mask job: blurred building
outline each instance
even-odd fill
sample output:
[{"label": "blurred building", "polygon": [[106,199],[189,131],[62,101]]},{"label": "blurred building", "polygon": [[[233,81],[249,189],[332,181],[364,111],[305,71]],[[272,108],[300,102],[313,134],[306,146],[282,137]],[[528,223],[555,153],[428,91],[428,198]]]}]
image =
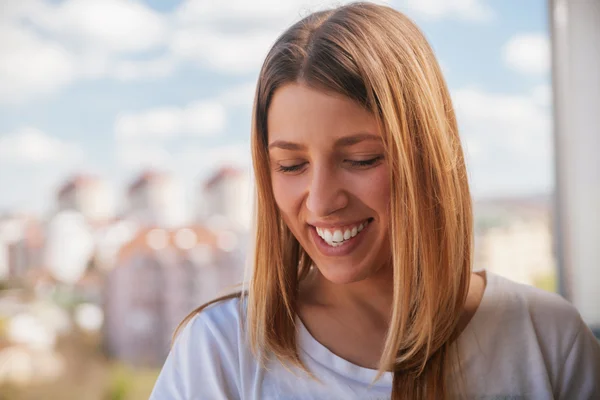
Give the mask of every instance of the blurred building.
[{"label": "blurred building", "polygon": [[173,227],[184,224],[186,219],[186,213],[185,198],[183,189],[173,176],[156,171],[146,171],[139,176],[128,188],[127,196],[128,206],[127,217],[145,226],[154,226]]},{"label": "blurred building", "polygon": [[205,220],[220,218],[224,218],[228,221],[230,226],[237,230],[246,231],[249,229],[253,210],[253,196],[250,176],[249,171],[232,167],[223,167],[216,172],[213,176],[209,178],[203,186],[201,196],[203,200],[200,204],[200,209],[197,213]]},{"label": "blurred building", "polygon": [[131,241],[135,236],[140,228],[140,225],[132,219],[119,218],[94,230],[93,234],[96,246],[95,251],[95,267],[100,270],[105,271],[111,270],[115,265],[117,255],[123,245]]},{"label": "blurred building", "polygon": [[45,235],[43,227],[40,221],[35,218],[24,215],[5,216],[0,221],[0,279],[15,278],[23,278],[30,270],[42,268],[43,264],[43,253],[45,242]]},{"label": "blurred building", "polygon": [[550,200],[546,197],[531,197],[527,198],[501,199],[492,199],[476,202],[475,207],[475,258],[474,263],[475,269],[485,269],[501,275],[518,282],[542,287],[546,289],[555,290],[553,283],[556,279],[557,272],[553,249],[553,239],[551,231],[552,222],[550,216]]},{"label": "blurred building", "polygon": [[12,245],[23,237],[24,234],[26,218],[9,215],[4,216],[0,217],[0,280],[8,278],[10,273],[10,261],[9,252]]},{"label": "blurred building", "polygon": [[132,241],[122,247],[117,257],[115,268],[108,273],[104,289],[104,344],[109,355],[132,365],[147,366],[161,366],[168,352],[172,333],[180,321],[193,309],[216,296],[221,291],[241,281],[243,265],[236,259],[233,252],[220,249],[218,236],[205,228],[196,226],[173,230],[159,228],[148,228],[139,231]]},{"label": "blurred building", "polygon": [[506,226],[490,228],[478,240],[478,255],[477,264],[492,272],[505,276],[515,281],[531,285],[538,285],[542,281],[550,280],[556,275],[555,264],[552,251],[552,235],[547,221],[535,220],[531,221],[513,221]]},{"label": "blurred building", "polygon": [[57,212],[70,210],[79,212],[87,219],[91,222],[108,220],[114,217],[115,211],[114,196],[107,183],[103,180],[97,177],[86,175],[78,175],[65,182],[59,190],[57,196]]},{"label": "blurred building", "polygon": [[84,272],[83,272],[81,276],[72,286],[72,293],[77,297],[77,301],[89,304],[101,305],[103,300],[103,291],[106,273],[97,266],[97,257],[92,257],[89,261]]},{"label": "blurred building", "polygon": [[93,228],[84,215],[76,211],[61,211],[52,217],[48,222],[46,228],[46,241],[44,251],[44,262],[45,266],[55,279],[61,282],[72,285],[78,281],[84,273],[94,253],[95,245],[93,232]]}]

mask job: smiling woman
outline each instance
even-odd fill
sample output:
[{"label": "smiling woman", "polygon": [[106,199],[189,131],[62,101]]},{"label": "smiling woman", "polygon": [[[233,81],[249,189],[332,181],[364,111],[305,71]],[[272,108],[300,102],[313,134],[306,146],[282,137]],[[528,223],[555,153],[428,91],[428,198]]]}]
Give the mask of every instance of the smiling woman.
[{"label": "smiling woman", "polygon": [[[372,113],[347,97],[311,88],[305,84],[293,83],[279,88],[273,97],[268,116],[269,154],[274,198],[283,220],[327,281],[339,283],[356,282],[371,275],[389,262],[389,227],[390,175],[385,160],[385,151],[376,121]],[[379,272],[390,272],[388,267]]]},{"label": "smiling woman", "polygon": [[362,2],[313,14],[290,27],[275,43],[264,62],[258,81],[253,114],[252,149],[257,191],[257,209],[253,271],[248,289],[201,306],[181,323],[151,399],[411,399],[481,398],[586,399],[600,395],[600,348],[574,308],[557,296],[511,282],[490,273],[472,271],[472,209],[466,170],[451,99],[433,53],[418,28],[402,14],[388,7]]}]

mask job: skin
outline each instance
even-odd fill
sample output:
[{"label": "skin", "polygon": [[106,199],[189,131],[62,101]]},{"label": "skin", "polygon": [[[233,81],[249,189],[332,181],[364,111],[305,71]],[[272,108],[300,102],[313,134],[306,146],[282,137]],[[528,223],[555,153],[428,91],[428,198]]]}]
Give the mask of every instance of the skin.
[{"label": "skin", "polygon": [[[273,96],[268,115],[269,154],[274,197],[284,221],[314,262],[316,268],[300,286],[299,315],[306,327],[317,340],[336,354],[355,364],[369,368],[377,368],[389,321],[393,292],[388,230],[390,189],[389,171],[376,122],[372,114],[353,101],[340,95],[320,91],[295,82],[279,88]],[[311,232],[316,226],[323,227],[345,225],[367,219],[371,221],[357,247],[346,256],[325,256],[319,249]],[[484,277],[474,274],[463,316],[459,325],[464,327],[479,304],[485,286]]]}]

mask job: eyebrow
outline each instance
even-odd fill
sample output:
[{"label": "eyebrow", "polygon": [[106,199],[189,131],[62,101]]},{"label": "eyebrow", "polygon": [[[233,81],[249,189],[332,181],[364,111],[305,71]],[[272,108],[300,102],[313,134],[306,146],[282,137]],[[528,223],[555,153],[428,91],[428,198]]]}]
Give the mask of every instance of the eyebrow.
[{"label": "eyebrow", "polygon": [[[368,133],[359,133],[352,135],[343,137],[336,140],[334,147],[346,147],[354,145],[364,141],[376,141],[380,142],[382,141],[380,136]],[[277,148],[294,151],[301,150],[305,150],[307,146],[298,143],[280,140],[276,140],[268,145],[268,149]]]}]

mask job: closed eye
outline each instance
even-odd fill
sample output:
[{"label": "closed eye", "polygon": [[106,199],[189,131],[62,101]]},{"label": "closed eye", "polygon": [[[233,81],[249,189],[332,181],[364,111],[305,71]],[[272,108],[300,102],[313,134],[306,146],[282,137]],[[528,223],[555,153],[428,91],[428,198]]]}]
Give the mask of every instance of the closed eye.
[{"label": "closed eye", "polygon": [[307,163],[300,163],[302,164],[293,165],[289,166],[279,165],[275,171],[287,173],[300,171],[300,169]]},{"label": "closed eye", "polygon": [[[344,160],[344,162],[349,164],[351,167],[359,169],[365,169],[375,165],[383,159],[384,157],[381,155],[371,159],[365,160]],[[304,162],[299,164],[287,166],[283,165],[278,165],[276,169],[277,172],[287,173],[300,172],[305,165],[309,163]]]},{"label": "closed eye", "polygon": [[383,159],[383,156],[378,156],[376,157],[371,159],[365,160],[344,160],[348,163],[352,166],[352,167],[361,168],[372,166]]}]

